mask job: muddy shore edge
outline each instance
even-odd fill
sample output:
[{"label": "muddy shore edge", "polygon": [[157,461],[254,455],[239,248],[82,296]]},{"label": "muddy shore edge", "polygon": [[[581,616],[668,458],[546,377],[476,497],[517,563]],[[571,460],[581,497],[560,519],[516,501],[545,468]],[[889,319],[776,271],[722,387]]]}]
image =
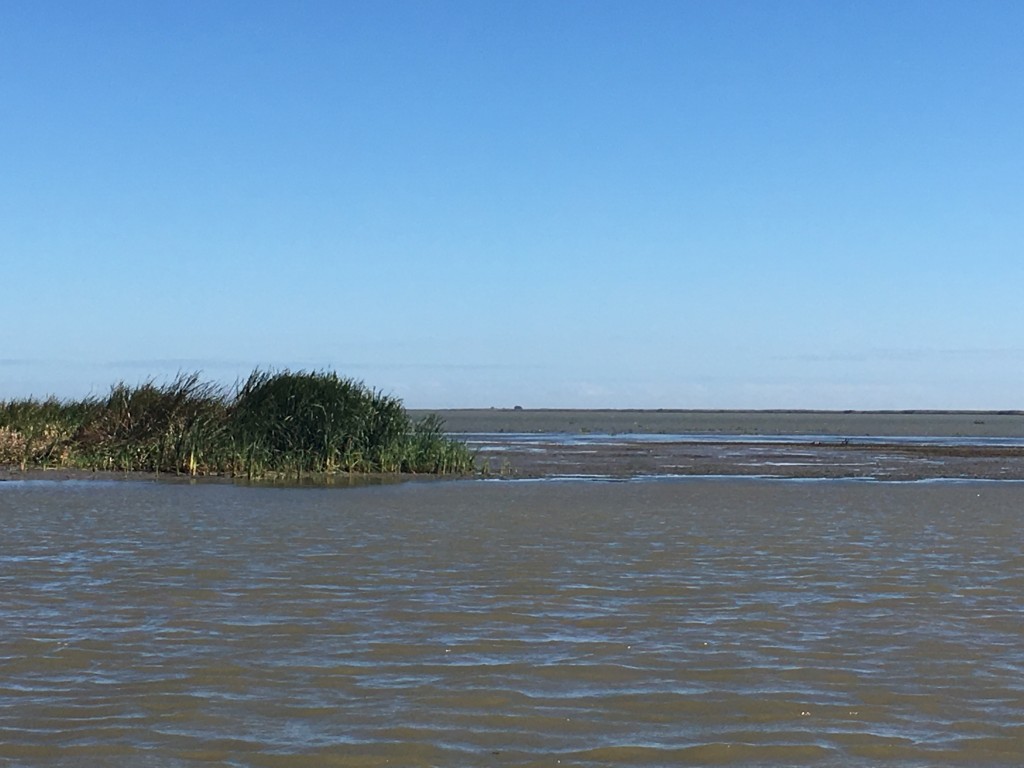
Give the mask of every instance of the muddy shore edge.
[{"label": "muddy shore edge", "polygon": [[[821,411],[496,409],[438,410],[449,432],[473,441],[479,466],[499,476],[527,478],[560,477],[593,477],[613,479],[681,476],[766,477],[797,479],[865,479],[888,480],[970,479],[1024,479],[1024,445],[933,445],[929,438],[1024,440],[1024,411]],[[614,439],[577,442],[552,439],[559,435],[607,435]],[[653,442],[631,442],[614,436],[665,435],[669,438]],[[765,439],[757,444],[742,444],[731,438],[754,435]],[[886,438],[910,438],[897,446]],[[772,436],[787,437],[787,441],[771,442]],[[535,435],[525,441],[514,436]]]}]

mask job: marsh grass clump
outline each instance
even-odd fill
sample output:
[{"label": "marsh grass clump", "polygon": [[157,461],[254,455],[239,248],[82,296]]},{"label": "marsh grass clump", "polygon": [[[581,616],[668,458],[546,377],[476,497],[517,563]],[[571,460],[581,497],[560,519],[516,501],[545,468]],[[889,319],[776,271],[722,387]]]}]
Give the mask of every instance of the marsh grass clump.
[{"label": "marsh grass clump", "polygon": [[62,403],[53,397],[43,401],[32,399],[18,401],[0,402],[0,465],[16,465],[23,469],[32,466],[45,467],[67,463],[73,441],[82,424],[88,417],[91,406],[88,402],[72,403]]},{"label": "marsh grass clump", "polygon": [[220,386],[201,381],[198,374],[182,374],[166,385],[149,381],[134,387],[121,383],[114,385],[107,397],[66,402],[53,399],[0,402],[0,464],[39,467],[60,466],[103,470],[161,472],[195,475],[222,474],[255,478],[279,476],[301,478],[303,473],[465,473],[473,470],[473,458],[466,446],[447,437],[437,416],[413,422],[398,399],[331,372],[255,372],[231,394]]},{"label": "marsh grass clump", "polygon": [[172,382],[162,386],[150,381],[136,387],[121,383],[113,386],[107,398],[94,401],[91,411],[77,432],[76,443],[84,463],[89,467],[127,471],[171,472],[195,475],[219,473],[230,467],[232,462],[232,446],[227,428],[228,400],[222,388],[200,381],[197,374],[180,375]]},{"label": "marsh grass clump", "polygon": [[255,371],[240,389],[234,404],[231,421],[235,436],[253,464],[277,463],[279,469],[301,472],[332,472],[342,469],[349,472],[395,472],[413,469],[403,466],[404,446],[411,425],[400,401],[367,388],[359,382],[329,373],[271,373]]}]

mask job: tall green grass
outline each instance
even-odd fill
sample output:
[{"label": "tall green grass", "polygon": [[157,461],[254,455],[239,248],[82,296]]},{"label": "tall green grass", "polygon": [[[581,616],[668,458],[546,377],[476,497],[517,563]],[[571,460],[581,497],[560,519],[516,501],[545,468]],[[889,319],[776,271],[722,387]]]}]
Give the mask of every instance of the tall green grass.
[{"label": "tall green grass", "polygon": [[473,458],[466,446],[447,437],[436,415],[413,422],[400,400],[332,372],[269,372],[256,370],[232,391],[201,380],[197,374],[184,374],[164,385],[150,381],[134,387],[121,383],[114,385],[107,397],[70,401],[32,399],[0,402],[0,464],[25,467],[69,467],[104,470],[184,473],[192,475],[216,474],[256,478],[340,473],[466,473],[473,470]]}]

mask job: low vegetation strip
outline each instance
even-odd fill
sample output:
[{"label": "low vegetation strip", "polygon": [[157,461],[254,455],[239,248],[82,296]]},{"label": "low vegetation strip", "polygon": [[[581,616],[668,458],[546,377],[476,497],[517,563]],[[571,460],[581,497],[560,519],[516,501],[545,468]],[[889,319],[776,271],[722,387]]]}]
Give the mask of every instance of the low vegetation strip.
[{"label": "low vegetation strip", "polygon": [[32,468],[69,468],[131,472],[135,471],[262,478],[322,473],[407,473],[458,474],[473,470],[473,457],[467,446],[446,436],[441,419],[432,413],[413,420],[398,399],[331,372],[269,372],[256,370],[239,386],[229,389],[201,380],[198,374],[183,374],[163,386],[151,381],[134,387],[121,383],[112,387],[108,396],[72,401],[27,399],[0,402],[0,464]]}]

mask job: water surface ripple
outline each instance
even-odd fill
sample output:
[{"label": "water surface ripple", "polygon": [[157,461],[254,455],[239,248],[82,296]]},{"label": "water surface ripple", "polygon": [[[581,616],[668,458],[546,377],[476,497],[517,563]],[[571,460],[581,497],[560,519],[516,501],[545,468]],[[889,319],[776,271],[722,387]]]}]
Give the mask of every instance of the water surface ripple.
[{"label": "water surface ripple", "polygon": [[1020,764],[1024,759],[1024,536],[1020,522],[1024,485],[1007,483],[880,483],[692,479],[649,482],[445,482],[337,490],[127,483],[0,483],[0,765],[187,766],[442,766],[873,765]]}]

